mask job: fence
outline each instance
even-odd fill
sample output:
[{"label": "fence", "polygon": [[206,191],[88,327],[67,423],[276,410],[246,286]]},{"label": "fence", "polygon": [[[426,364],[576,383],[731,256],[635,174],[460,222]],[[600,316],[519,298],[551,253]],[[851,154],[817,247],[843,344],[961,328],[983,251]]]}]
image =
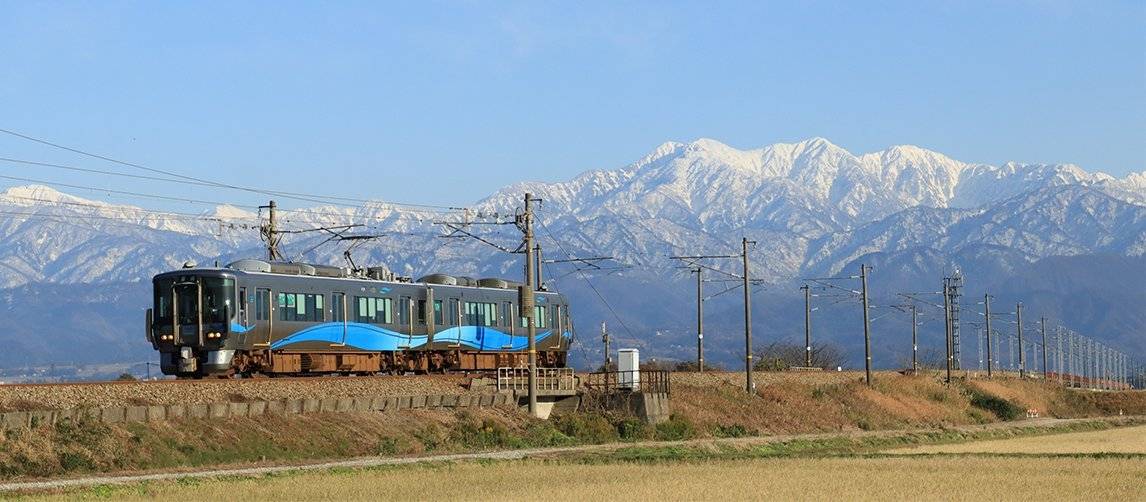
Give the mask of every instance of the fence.
[{"label": "fence", "polygon": [[[576,390],[576,379],[572,368],[537,368],[537,390],[543,392],[571,392]],[[512,391],[527,392],[529,388],[528,381],[529,369],[520,367],[504,367],[498,368],[497,379],[497,391]]]},{"label": "fence", "polygon": [[633,392],[660,393],[670,394],[670,372],[661,370],[631,370],[627,371],[596,372],[589,374],[584,386],[587,390],[606,393]]}]

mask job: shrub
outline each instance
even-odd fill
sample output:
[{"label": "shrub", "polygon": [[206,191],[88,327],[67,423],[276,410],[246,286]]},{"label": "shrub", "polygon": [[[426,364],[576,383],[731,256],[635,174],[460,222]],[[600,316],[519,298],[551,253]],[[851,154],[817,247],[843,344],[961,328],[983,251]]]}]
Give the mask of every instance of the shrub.
[{"label": "shrub", "polygon": [[650,429],[646,423],[641,420],[634,418],[626,418],[616,423],[617,433],[622,440],[633,440],[650,439]]},{"label": "shrub", "polygon": [[719,425],[714,429],[713,434],[718,437],[727,438],[732,438],[745,437],[750,435],[750,433],[746,427],[738,424],[734,424],[726,426]]},{"label": "shrub", "polygon": [[443,446],[448,438],[444,430],[436,424],[431,423],[412,433],[416,439],[421,442],[425,451],[430,452]]},{"label": "shrub", "polygon": [[618,433],[613,424],[603,416],[594,413],[586,414],[572,414],[558,416],[554,422],[554,426],[567,437],[574,438],[581,442],[590,443],[603,443],[613,441],[618,438]]},{"label": "shrub", "polygon": [[1001,420],[1008,421],[1018,418],[1024,414],[1024,410],[1019,406],[1004,399],[989,393],[977,390],[972,392],[970,402],[972,406],[991,412]]},{"label": "shrub", "polygon": [[683,440],[691,438],[695,435],[695,429],[692,423],[686,419],[677,415],[672,415],[668,420],[656,425],[656,438],[660,440]]}]

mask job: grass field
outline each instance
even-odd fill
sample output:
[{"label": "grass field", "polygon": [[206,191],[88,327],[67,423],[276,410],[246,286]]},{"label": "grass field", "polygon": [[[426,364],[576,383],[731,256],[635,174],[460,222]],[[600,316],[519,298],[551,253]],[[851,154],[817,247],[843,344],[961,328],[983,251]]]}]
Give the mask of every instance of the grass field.
[{"label": "grass field", "polygon": [[522,461],[462,464],[304,474],[265,478],[154,484],[103,492],[98,490],[57,496],[59,500],[110,498],[118,500],[379,500],[595,500],[609,498],[684,500],[817,499],[821,500],[890,499],[1025,499],[1032,500],[1133,499],[1142,497],[1141,487],[1146,478],[1146,458],[1023,458],[938,456],[918,457],[905,456],[873,458],[794,458],[642,464],[580,464],[561,462]]},{"label": "grass field", "polygon": [[991,453],[1014,454],[1086,454],[1105,453],[1138,454],[1146,455],[1146,426],[1135,426],[1100,431],[1084,432],[1046,436],[1026,437],[952,444],[919,446],[890,450],[889,453],[923,454],[946,453]]},{"label": "grass field", "polygon": [[[503,461],[488,461],[336,470],[275,475],[265,477],[188,480],[91,489],[46,496],[50,500],[100,499],[133,500],[239,499],[314,500],[580,500],[613,497],[673,500],[743,500],[767,498],[828,500],[875,499],[1051,499],[1055,500],[1140,499],[1146,476],[1146,426],[888,450],[884,453],[720,459],[718,450],[709,458],[694,451],[687,455],[656,455],[639,460],[624,455]],[[934,454],[902,456],[900,452]]]}]

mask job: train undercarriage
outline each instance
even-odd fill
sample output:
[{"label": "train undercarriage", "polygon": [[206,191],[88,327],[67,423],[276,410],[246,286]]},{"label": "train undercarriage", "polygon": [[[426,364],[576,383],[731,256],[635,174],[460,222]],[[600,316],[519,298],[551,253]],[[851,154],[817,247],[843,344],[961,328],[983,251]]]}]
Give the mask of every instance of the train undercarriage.
[{"label": "train undercarriage", "polygon": [[[422,373],[493,372],[502,367],[524,367],[528,365],[528,352],[481,352],[454,350],[373,352],[332,351],[328,352],[253,350],[248,351],[235,351],[229,367],[215,368],[211,371],[204,371],[206,365],[196,365],[195,370],[176,372],[178,378],[197,378],[212,377],[216,378],[343,375],[365,375]],[[536,353],[538,367],[563,367],[566,363],[566,352],[540,350]]]}]

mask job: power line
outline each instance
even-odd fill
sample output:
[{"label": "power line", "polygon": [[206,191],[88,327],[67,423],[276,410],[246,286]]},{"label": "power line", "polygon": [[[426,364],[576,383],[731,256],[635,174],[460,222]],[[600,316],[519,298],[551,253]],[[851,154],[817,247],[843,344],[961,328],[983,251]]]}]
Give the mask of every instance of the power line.
[{"label": "power line", "polygon": [[[211,186],[247,192],[319,203],[331,203],[335,200],[363,203],[371,201],[363,199],[335,196],[315,195],[296,192],[280,191],[260,189],[214,181],[181,174],[176,172],[150,167],[135,163],[120,160],[103,155],[93,153],[10,130],[0,128],[0,132],[5,134],[66,151],[117,164],[171,177],[177,178],[186,182],[195,182]],[[464,209],[457,207],[424,204],[390,203],[392,205],[454,211]]]}]

